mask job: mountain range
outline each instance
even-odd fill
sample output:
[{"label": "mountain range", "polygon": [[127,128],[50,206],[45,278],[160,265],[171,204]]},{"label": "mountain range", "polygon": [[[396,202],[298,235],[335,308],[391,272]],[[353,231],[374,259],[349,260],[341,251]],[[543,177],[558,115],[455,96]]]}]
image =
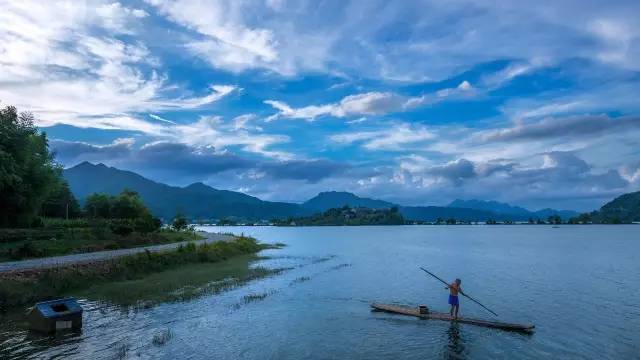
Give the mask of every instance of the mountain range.
[{"label": "mountain range", "polygon": [[546,209],[534,212],[523,208],[493,201],[467,200],[456,200],[447,206],[403,206],[381,200],[360,197],[348,192],[323,192],[301,204],[267,201],[239,192],[215,189],[202,183],[195,183],[185,187],[172,186],[153,181],[133,172],[118,169],[101,164],[82,163],[64,170],[63,174],[75,196],[81,201],[93,193],[105,193],[114,195],[125,189],[136,191],[155,215],[167,220],[172,219],[178,211],[192,219],[218,219],[232,217],[240,219],[255,220],[304,216],[344,206],[380,209],[397,206],[404,217],[410,220],[435,221],[439,218],[444,219],[453,218],[466,221],[507,220],[526,220],[530,218],[544,218],[557,214],[564,218],[577,215],[575,212]]},{"label": "mountain range", "polygon": [[447,206],[451,207],[475,209],[489,211],[499,215],[511,217],[512,220],[544,219],[546,219],[550,216],[557,215],[566,220],[567,219],[579,215],[579,213],[571,210],[558,210],[547,208],[536,211],[531,211],[522,207],[514,206],[508,204],[495,201],[471,200],[464,200],[456,199]]},{"label": "mountain range", "polygon": [[185,187],[177,187],[155,182],[133,172],[121,170],[101,164],[95,165],[87,162],[83,162],[77,166],[64,170],[63,174],[75,196],[81,201],[92,193],[105,193],[113,195],[120,193],[124,189],[128,189],[138,192],[145,203],[155,215],[167,220],[172,219],[178,211],[193,219],[204,219],[230,217],[253,219],[266,219],[306,215],[310,213],[297,204],[265,201],[239,192],[215,189],[201,183],[195,183]]}]

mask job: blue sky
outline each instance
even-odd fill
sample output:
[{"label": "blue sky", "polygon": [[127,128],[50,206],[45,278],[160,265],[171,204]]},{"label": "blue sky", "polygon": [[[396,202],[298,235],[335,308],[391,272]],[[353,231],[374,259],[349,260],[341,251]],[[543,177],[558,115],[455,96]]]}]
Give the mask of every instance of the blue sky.
[{"label": "blue sky", "polygon": [[155,180],[181,186],[198,180],[217,188],[241,191],[269,200],[303,201],[324,190],[341,190],[411,205],[441,205],[460,197],[504,201],[535,209],[546,207],[591,210],[615,196],[640,188],[640,4],[636,1],[587,2],[583,1],[296,1],[276,0],[256,1],[158,0],[136,1],[0,1],[0,101],[34,113],[62,164],[69,167],[86,160],[135,171]]}]

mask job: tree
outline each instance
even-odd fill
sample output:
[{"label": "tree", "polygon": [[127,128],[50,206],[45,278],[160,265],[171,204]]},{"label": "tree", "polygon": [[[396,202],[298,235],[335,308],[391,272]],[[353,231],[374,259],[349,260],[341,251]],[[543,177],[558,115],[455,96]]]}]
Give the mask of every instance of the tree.
[{"label": "tree", "polygon": [[132,219],[143,218],[150,214],[148,210],[140,198],[137,192],[126,189],[117,196],[110,199],[110,215],[112,218],[125,219]]},{"label": "tree", "polygon": [[157,218],[152,216],[150,215],[139,218],[134,221],[135,226],[135,230],[140,233],[148,233],[156,231],[160,229],[162,225],[161,220]]},{"label": "tree", "polygon": [[88,196],[85,201],[84,210],[88,217],[97,218],[104,218],[106,219],[111,218],[111,204],[109,195],[105,194],[94,193]]},{"label": "tree", "polygon": [[578,216],[578,222],[582,224],[588,224],[592,222],[592,218],[590,214],[588,213],[583,213]]},{"label": "tree", "polygon": [[188,225],[187,220],[181,213],[178,213],[173,220],[172,225],[173,228],[178,231],[181,231],[186,229]]},{"label": "tree", "polygon": [[61,178],[61,168],[53,161],[53,155],[49,150],[46,134],[38,131],[34,124],[34,116],[29,113],[18,114],[16,107],[9,106],[0,110],[0,195],[0,227],[13,226],[28,226],[34,221],[41,209],[42,205]]},{"label": "tree", "polygon": [[79,204],[69,187],[68,183],[65,181],[61,181],[44,202],[42,208],[40,215],[44,217],[65,218],[75,218],[80,216],[81,212]]},{"label": "tree", "polygon": [[560,216],[556,214],[557,215],[552,215],[548,217],[547,222],[550,224],[562,224],[562,220]]}]

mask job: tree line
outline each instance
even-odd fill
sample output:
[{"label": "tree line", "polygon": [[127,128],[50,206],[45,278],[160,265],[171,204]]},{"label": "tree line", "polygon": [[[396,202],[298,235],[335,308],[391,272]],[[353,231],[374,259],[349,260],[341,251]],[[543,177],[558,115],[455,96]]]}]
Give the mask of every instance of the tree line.
[{"label": "tree line", "polygon": [[352,208],[347,206],[329,209],[324,212],[315,214],[307,217],[292,217],[282,220],[272,220],[277,226],[317,226],[332,225],[336,226],[379,225],[403,225],[407,223],[400,213],[398,207],[393,207],[389,209],[374,209],[358,207]]},{"label": "tree line", "polygon": [[[150,232],[159,229],[162,224],[159,218],[154,217],[136,192],[125,190],[118,195],[92,194],[86,200],[82,209],[62,175],[62,166],[55,161],[55,154],[50,150],[46,133],[38,130],[34,123],[34,116],[27,112],[19,113],[15,107],[8,106],[0,110],[0,228],[29,228],[42,226],[42,218],[60,218],[67,219],[84,218],[96,220],[107,220],[115,233],[126,234],[133,231]],[[177,216],[175,225],[181,230],[186,228],[186,218]]]}]

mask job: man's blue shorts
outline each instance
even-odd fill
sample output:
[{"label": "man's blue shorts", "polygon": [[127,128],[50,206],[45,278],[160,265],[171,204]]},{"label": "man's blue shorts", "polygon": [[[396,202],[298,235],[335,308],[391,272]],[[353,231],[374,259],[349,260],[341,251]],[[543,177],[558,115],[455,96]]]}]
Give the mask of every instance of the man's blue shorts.
[{"label": "man's blue shorts", "polygon": [[449,294],[449,298],[448,303],[453,306],[457,306],[459,305],[459,301],[458,296],[450,295]]}]

